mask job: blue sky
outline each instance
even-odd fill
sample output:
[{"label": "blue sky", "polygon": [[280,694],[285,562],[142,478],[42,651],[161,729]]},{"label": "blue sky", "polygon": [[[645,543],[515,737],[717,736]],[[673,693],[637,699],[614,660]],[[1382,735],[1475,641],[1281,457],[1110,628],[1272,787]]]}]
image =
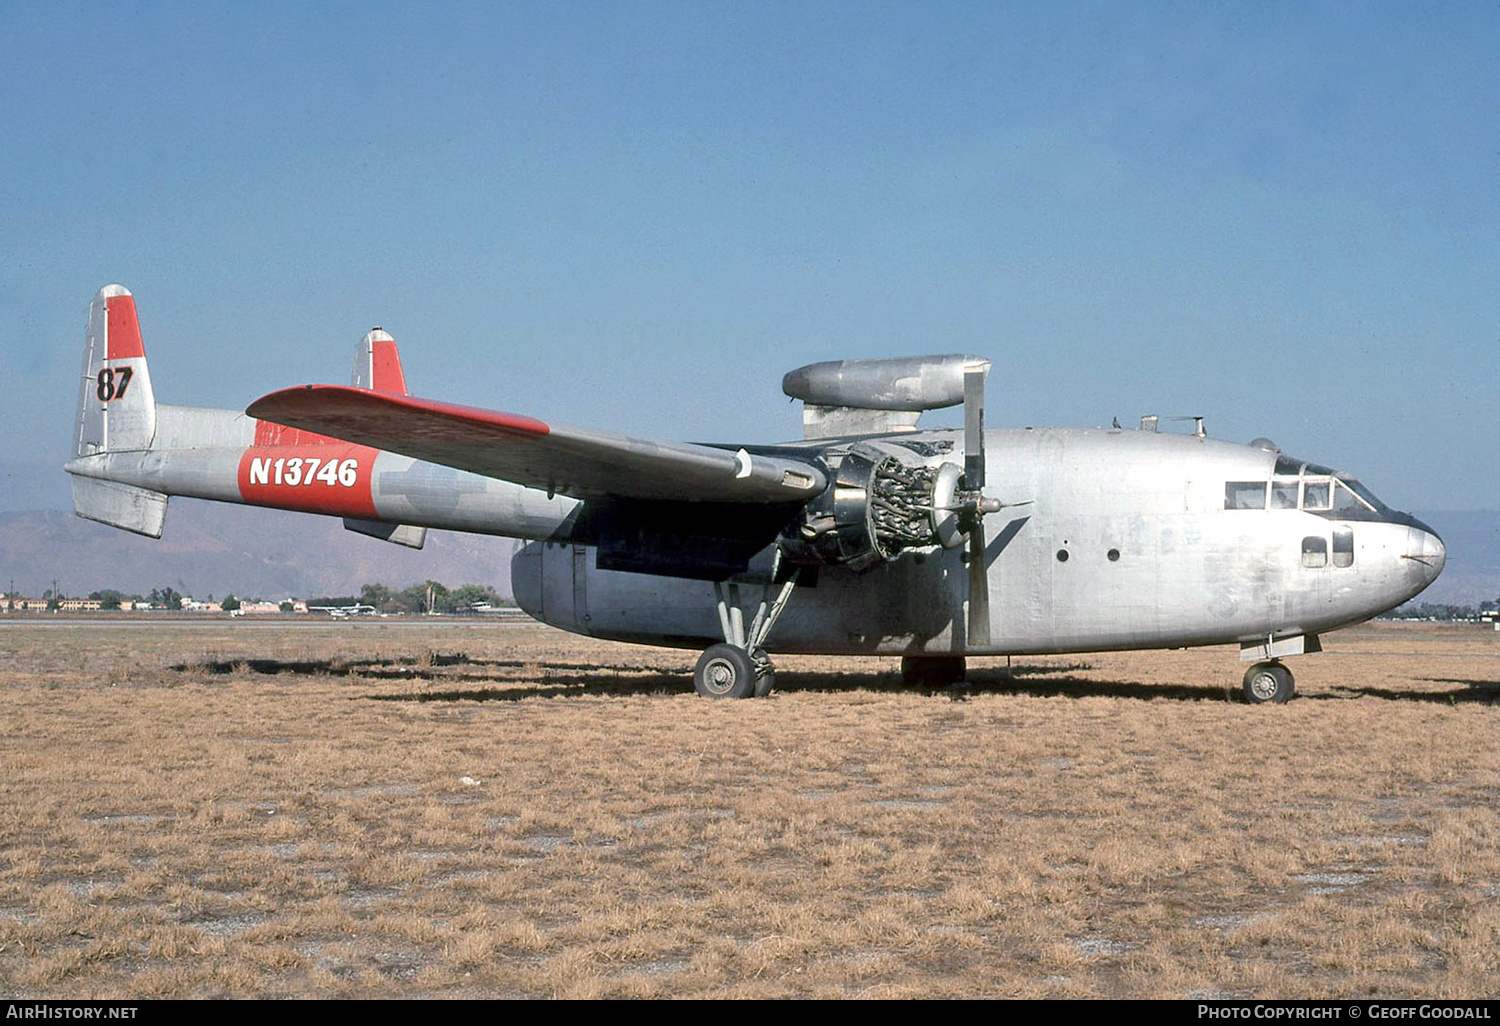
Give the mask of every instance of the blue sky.
[{"label": "blue sky", "polygon": [[1493,3],[887,3],[69,4],[0,0],[0,371],[8,385],[0,423],[0,509],[67,507],[66,459],[87,304],[97,287],[117,280],[135,291],[159,400],[236,408],[279,386],[347,379],[352,345],[375,323],[397,336],[414,393],[567,422],[674,439],[765,442],[800,435],[798,411],[778,390],[783,372],[816,359],[969,351],[993,358],[987,418],[991,426],[1132,423],[1141,413],[1205,414],[1210,435],[1244,441],[1266,434],[1288,451],[1357,473],[1393,506],[1421,509],[1500,508],[1493,448],[1500,366],[1500,7]]}]

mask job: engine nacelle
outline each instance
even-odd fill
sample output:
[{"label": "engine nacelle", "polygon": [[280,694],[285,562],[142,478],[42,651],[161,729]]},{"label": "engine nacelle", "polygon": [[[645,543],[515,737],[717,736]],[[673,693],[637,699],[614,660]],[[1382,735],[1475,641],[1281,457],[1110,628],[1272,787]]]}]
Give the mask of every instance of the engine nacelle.
[{"label": "engine nacelle", "polygon": [[804,507],[800,524],[784,532],[781,539],[783,557],[793,562],[843,565],[858,572],[869,569],[907,549],[938,546],[955,547],[963,542],[955,498],[963,471],[952,462],[935,465],[907,463],[894,454],[866,443],[855,443],[841,458],[824,453],[833,471],[833,481],[823,493]]},{"label": "engine nacelle", "polygon": [[790,397],[821,406],[876,410],[917,412],[954,406],[964,401],[964,379],[966,371],[979,368],[988,369],[990,362],[982,357],[956,354],[950,355],[838,361],[810,364],[787,373],[783,380],[783,391]]}]

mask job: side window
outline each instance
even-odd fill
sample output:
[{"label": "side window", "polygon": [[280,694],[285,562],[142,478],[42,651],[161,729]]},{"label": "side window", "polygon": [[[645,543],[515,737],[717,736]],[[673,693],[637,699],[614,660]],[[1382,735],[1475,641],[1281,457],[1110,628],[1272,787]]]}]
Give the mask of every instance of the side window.
[{"label": "side window", "polygon": [[1335,567],[1348,567],[1352,565],[1354,560],[1353,533],[1351,529],[1337,529],[1333,532],[1332,551],[1332,562]]},{"label": "side window", "polygon": [[1320,536],[1309,536],[1304,538],[1302,545],[1302,565],[1307,568],[1320,568],[1327,565],[1327,540]]},{"label": "side window", "polygon": [[1307,480],[1304,485],[1303,508],[1307,510],[1331,510],[1331,484],[1328,480],[1320,481]]},{"label": "side window", "polygon": [[1225,510],[1244,510],[1249,509],[1264,510],[1266,506],[1267,483],[1262,482],[1227,482],[1225,488]]},{"label": "side window", "polygon": [[1299,482],[1295,481],[1273,481],[1271,493],[1271,509],[1298,509],[1298,498]]}]

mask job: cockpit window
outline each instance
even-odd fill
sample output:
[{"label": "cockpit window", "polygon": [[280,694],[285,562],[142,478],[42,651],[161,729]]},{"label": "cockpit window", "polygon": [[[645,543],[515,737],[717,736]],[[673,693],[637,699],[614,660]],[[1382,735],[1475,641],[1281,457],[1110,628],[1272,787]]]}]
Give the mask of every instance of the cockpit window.
[{"label": "cockpit window", "polygon": [[1309,480],[1304,481],[1303,509],[1310,511],[1325,511],[1331,509],[1331,482],[1327,480]]},{"label": "cockpit window", "polygon": [[1340,485],[1350,491],[1359,498],[1363,504],[1373,511],[1382,512],[1388,509],[1383,502],[1357,480],[1341,474],[1337,479]]},{"label": "cockpit window", "polygon": [[1339,514],[1347,514],[1358,515],[1368,511],[1374,511],[1374,507],[1351,489],[1345,481],[1339,479],[1335,479],[1334,513]]},{"label": "cockpit window", "polygon": [[1370,514],[1385,514],[1389,508],[1356,479],[1314,464],[1304,464],[1279,456],[1276,461],[1274,478],[1269,481],[1230,481],[1225,484],[1225,510],[1303,510],[1311,512],[1330,513],[1339,518],[1364,519]]},{"label": "cockpit window", "polygon": [[1227,482],[1225,488],[1225,510],[1264,510],[1266,506],[1267,483],[1263,481],[1256,482]]}]

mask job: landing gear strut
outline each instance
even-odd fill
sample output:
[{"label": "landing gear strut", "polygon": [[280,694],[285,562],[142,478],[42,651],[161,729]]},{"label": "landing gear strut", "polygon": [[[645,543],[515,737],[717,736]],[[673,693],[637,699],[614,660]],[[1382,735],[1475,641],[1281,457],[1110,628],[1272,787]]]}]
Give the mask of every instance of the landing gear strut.
[{"label": "landing gear strut", "polygon": [[1286,702],[1295,694],[1295,683],[1293,675],[1287,667],[1278,661],[1259,662],[1251,666],[1244,676],[1242,688],[1246,700],[1253,704]]},{"label": "landing gear strut", "polygon": [[724,643],[711,646],[699,657],[694,672],[694,686],[700,695],[711,698],[761,698],[769,695],[774,686],[774,667],[763,647],[772,628],[786,606],[797,580],[798,571],[782,584],[774,602],[770,598],[771,586],[767,586],[747,632],[737,584],[715,583],[715,593]]}]

